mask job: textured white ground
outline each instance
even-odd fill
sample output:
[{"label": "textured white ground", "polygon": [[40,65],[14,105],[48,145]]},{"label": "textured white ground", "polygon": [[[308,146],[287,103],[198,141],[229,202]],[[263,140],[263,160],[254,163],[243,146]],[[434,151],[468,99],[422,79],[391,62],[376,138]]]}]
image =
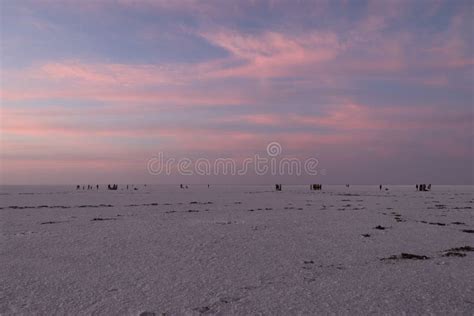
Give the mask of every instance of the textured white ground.
[{"label": "textured white ground", "polygon": [[[414,187],[391,186],[389,191],[379,191],[378,186],[325,186],[322,191],[310,191],[308,186],[283,186],[283,192],[272,192],[272,186],[194,186],[184,191],[175,186],[142,186],[136,191],[76,191],[74,187],[0,187],[1,242],[0,265],[0,313],[36,315],[71,314],[138,315],[145,312],[170,315],[219,314],[307,315],[335,313],[340,314],[474,314],[474,251],[457,251],[458,255],[443,256],[448,249],[474,245],[473,186],[434,186],[432,192],[416,192]],[[430,257],[426,260],[403,259],[380,260],[403,252]],[[379,225],[387,229],[374,229]]]}]

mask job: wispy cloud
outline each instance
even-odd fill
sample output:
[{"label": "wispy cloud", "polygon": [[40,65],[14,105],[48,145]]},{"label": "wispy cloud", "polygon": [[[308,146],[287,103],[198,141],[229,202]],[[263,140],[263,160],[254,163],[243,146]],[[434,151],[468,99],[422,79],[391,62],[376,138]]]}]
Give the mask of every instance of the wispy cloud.
[{"label": "wispy cloud", "polygon": [[[464,165],[472,159],[472,93],[474,57],[472,26],[472,3],[461,1],[414,2],[410,1],[324,1],[301,3],[290,1],[243,1],[236,3],[217,1],[144,1],[133,0],[77,2],[76,1],[12,1],[4,5],[2,36],[2,68],[0,89],[2,162],[9,164],[12,174],[19,174],[21,160],[33,171],[40,164],[74,166],[79,170],[81,161],[87,166],[100,168],[103,160],[117,161],[116,167],[136,168],[136,163],[159,148],[178,153],[214,155],[221,153],[237,156],[263,148],[267,142],[277,140],[296,156],[311,152],[323,152],[340,167],[348,167],[340,156],[349,153],[372,160],[376,157],[395,162],[408,155],[415,157],[434,157],[448,164]],[[77,144],[74,151],[69,148],[71,141]]]}]

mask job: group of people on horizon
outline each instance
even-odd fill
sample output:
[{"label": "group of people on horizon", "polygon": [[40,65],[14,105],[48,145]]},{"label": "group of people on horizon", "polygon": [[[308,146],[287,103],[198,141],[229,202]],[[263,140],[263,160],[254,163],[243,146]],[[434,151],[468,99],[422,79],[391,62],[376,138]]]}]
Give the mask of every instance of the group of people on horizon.
[{"label": "group of people on horizon", "polygon": [[[87,190],[93,190],[94,188],[94,186],[92,185],[87,185]],[[81,185],[77,185],[76,188],[76,190],[80,190],[81,189]],[[86,186],[84,185],[82,185],[82,190],[86,190]],[[97,191],[98,189],[99,191],[99,186],[98,184],[95,186]]]},{"label": "group of people on horizon", "polygon": [[[93,190],[94,188],[98,191],[100,187],[98,183],[97,185],[86,185],[81,185],[83,186],[79,185],[76,186],[76,190]],[[419,191],[430,191],[431,189],[431,184],[416,184],[416,190]],[[310,186],[310,190],[322,190],[322,184],[311,184]],[[108,190],[117,190],[119,185],[115,184],[108,184],[108,187],[107,185]],[[276,184],[275,187],[276,191],[281,191],[282,189],[282,184]],[[128,185],[127,183],[126,188],[128,191],[130,186],[134,190],[138,190],[134,185]],[[180,188],[183,189],[189,189],[188,185],[186,185],[180,184]],[[379,185],[379,190],[382,190],[383,188],[382,184]],[[344,185],[348,188],[351,186],[348,184]],[[208,188],[210,188],[210,185],[208,184]],[[386,191],[389,188],[385,188]]]},{"label": "group of people on horizon", "polygon": [[427,184],[417,184],[416,186],[416,190],[419,191],[430,191],[431,189],[431,184],[425,185]]},{"label": "group of people on horizon", "polygon": [[[98,183],[97,185],[76,185],[76,190],[93,190],[94,188],[98,191],[100,187]],[[107,187],[108,190],[118,190],[118,184],[108,184]],[[138,188],[133,185],[128,185],[127,183],[126,188],[126,190],[132,189],[133,190],[138,190]],[[146,187],[146,183],[144,186]]]}]

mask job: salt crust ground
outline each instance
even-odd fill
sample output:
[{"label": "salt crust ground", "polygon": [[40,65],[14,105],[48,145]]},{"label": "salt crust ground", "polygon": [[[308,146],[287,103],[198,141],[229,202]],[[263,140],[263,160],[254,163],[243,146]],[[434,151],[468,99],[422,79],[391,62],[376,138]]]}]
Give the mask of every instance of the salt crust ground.
[{"label": "salt crust ground", "polygon": [[[0,187],[1,250],[0,255],[0,314],[39,315],[69,314],[138,315],[145,312],[170,315],[227,314],[247,315],[382,314],[474,314],[474,253],[464,246],[474,247],[473,186],[434,186],[432,192],[416,192],[414,186],[389,186],[388,192],[375,186],[324,186],[322,191],[310,191],[308,186],[283,186],[283,192],[274,192],[270,186],[192,186],[186,191],[174,186],[140,186],[138,191],[76,191],[74,187]],[[402,253],[429,257],[425,260],[404,258]]]}]

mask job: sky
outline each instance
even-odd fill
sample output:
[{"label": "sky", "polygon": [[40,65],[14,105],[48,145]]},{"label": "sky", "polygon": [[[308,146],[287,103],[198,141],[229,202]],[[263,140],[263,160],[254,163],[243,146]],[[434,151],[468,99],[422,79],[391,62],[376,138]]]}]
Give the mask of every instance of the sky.
[{"label": "sky", "polygon": [[[0,184],[133,183],[321,183],[398,184],[427,183],[444,184],[473,184],[474,1],[431,1],[202,1],[102,0],[96,1],[16,0],[0,2],[1,25],[0,72]],[[227,158],[239,163],[258,154],[268,158],[267,144],[277,142],[280,150],[276,159],[317,159],[317,174],[257,174],[251,170],[244,175],[181,175],[176,165],[169,174],[151,174],[149,161],[161,153],[165,159],[190,159],[194,167],[197,160]]]}]

